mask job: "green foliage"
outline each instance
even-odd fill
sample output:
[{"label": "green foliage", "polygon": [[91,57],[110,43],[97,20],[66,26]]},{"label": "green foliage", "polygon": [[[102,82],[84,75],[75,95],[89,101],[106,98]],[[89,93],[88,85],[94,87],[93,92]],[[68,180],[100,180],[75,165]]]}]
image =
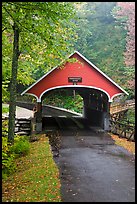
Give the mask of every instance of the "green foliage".
[{"label": "green foliage", "polygon": [[7,136],[8,130],[8,120],[2,120],[2,136]]},{"label": "green foliage", "polygon": [[75,44],[75,48],[80,52],[87,58],[97,66],[117,83],[121,86],[126,86],[127,78],[127,74],[128,70],[125,65],[124,60],[124,53],[126,50],[126,41],[127,31],[125,28],[125,24],[128,18],[123,18],[121,23],[120,19],[116,19],[114,15],[116,11],[116,2],[85,2],[82,7],[77,7],[77,14],[79,18],[76,22],[77,26],[78,40]]},{"label": "green foliage", "polygon": [[130,88],[125,87],[124,91],[125,89],[127,91],[129,95],[126,95],[125,98],[124,96],[125,100],[130,100],[135,99],[135,90]]},{"label": "green foliage", "polygon": [[10,148],[11,153],[13,153],[17,156],[15,157],[23,156],[27,155],[29,152],[30,148],[30,144],[28,140],[25,136],[16,136],[14,139],[14,146],[13,144]]},{"label": "green foliage", "polygon": [[9,144],[8,141],[7,137],[3,136],[2,137],[2,177],[5,178],[15,171],[16,167],[15,162],[15,158],[22,156],[24,156],[28,154],[30,149],[30,144],[27,136],[16,136],[15,138],[14,145]]},{"label": "green foliage", "polygon": [[7,89],[8,87],[9,81],[5,79],[6,80],[2,81],[2,102],[8,102],[9,100],[9,93]]},{"label": "green foliage", "polygon": [[[72,19],[75,14],[73,4],[68,2],[4,2],[2,4],[2,23],[4,51],[3,52],[3,81],[8,79],[10,82],[10,97],[9,120],[8,140],[14,142],[15,110],[15,106],[17,91],[16,92],[17,83],[29,84],[34,82],[33,73],[37,73],[35,69],[40,66],[44,70],[50,70],[54,66],[58,64],[63,58],[67,52],[73,49],[73,40],[75,40],[74,23],[72,23]],[[6,93],[3,91],[4,95]],[[6,69],[8,65],[8,69]]]},{"label": "green foliage", "polygon": [[20,2],[3,2],[2,7],[2,11],[3,19],[2,17],[3,29],[3,59],[3,80],[5,80],[5,76],[9,76],[7,77],[10,78],[11,71],[13,32],[12,26],[15,21],[19,29],[20,38],[19,47],[20,52],[18,68],[18,82],[25,84],[29,84],[34,82],[33,74],[38,73],[39,68],[40,66],[40,71],[44,70],[45,71],[50,70],[54,66],[61,62],[64,57],[68,52],[72,51],[73,47],[73,41],[75,41],[76,37],[74,29],[75,25],[72,21],[75,15],[73,3],[67,2]]},{"label": "green foliage", "polygon": [[64,106],[63,104],[64,108],[80,113],[82,113],[83,103],[83,99],[79,96],[81,95],[77,95],[74,97],[75,96],[70,96],[65,99],[65,102],[63,99],[64,102]]},{"label": "green foliage", "polygon": [[124,117],[122,118],[121,118],[120,122],[123,124],[129,125],[128,124],[132,126],[135,126],[135,109],[128,109],[128,110]]},{"label": "green foliage", "polygon": [[[105,73],[117,83],[125,89],[130,95],[126,97],[129,99],[134,98],[134,86],[130,87],[129,88],[128,81],[134,82],[135,70],[133,65],[134,59],[134,5],[128,9],[128,3],[130,2],[123,3],[123,8],[119,7],[117,2],[86,2],[81,4],[81,8],[77,7],[77,15],[81,18],[76,21],[78,25],[77,33],[79,37],[78,41],[75,45],[76,49],[78,50],[92,62],[96,65]],[[121,13],[117,12],[121,9]],[[84,24],[81,22],[84,21]]]},{"label": "green foliage", "polygon": [[14,154],[10,152],[10,147],[7,140],[7,137],[2,137],[2,177],[5,178],[11,173],[15,170],[14,158],[15,158]]},{"label": "green foliage", "polygon": [[127,118],[130,123],[134,123],[135,125],[135,109],[129,109],[127,113]]},{"label": "green foliage", "polygon": [[68,109],[72,111],[79,112],[77,113],[82,113],[83,105],[83,99],[76,91],[76,95],[74,97],[74,94],[72,90],[71,91],[67,90],[68,91],[62,90],[56,90],[54,91],[50,94],[47,96],[46,97],[43,101],[44,104],[49,105],[57,106],[58,107]]},{"label": "green foliage", "polygon": [[2,106],[2,113],[8,113],[9,111],[9,107],[6,107]]}]

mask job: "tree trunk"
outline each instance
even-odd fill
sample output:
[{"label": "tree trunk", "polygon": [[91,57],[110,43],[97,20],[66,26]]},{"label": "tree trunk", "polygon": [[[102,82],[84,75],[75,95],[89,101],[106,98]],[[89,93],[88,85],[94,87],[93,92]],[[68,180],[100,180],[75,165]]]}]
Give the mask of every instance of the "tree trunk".
[{"label": "tree trunk", "polygon": [[19,56],[19,30],[17,25],[14,21],[14,24],[13,28],[14,34],[13,49],[12,66],[11,81],[10,86],[10,96],[9,113],[9,117],[8,134],[8,140],[10,143],[14,143],[14,139],[15,123],[16,106],[16,93],[17,77],[18,60]]}]

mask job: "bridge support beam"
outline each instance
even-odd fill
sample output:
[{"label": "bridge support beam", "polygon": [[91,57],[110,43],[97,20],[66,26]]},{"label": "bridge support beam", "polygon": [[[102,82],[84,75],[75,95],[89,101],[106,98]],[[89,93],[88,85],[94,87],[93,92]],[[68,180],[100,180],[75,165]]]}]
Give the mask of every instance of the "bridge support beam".
[{"label": "bridge support beam", "polygon": [[33,134],[40,133],[42,130],[42,102],[37,102],[36,106],[36,110],[34,114],[34,117],[31,122],[31,128],[32,126],[31,130],[32,128],[31,134]]},{"label": "bridge support beam", "polygon": [[37,106],[36,119],[36,132],[38,133],[42,131],[42,102],[37,102]]},{"label": "bridge support beam", "polygon": [[103,112],[103,129],[106,131],[110,131],[110,102],[107,102],[106,105],[106,110],[107,111]]}]

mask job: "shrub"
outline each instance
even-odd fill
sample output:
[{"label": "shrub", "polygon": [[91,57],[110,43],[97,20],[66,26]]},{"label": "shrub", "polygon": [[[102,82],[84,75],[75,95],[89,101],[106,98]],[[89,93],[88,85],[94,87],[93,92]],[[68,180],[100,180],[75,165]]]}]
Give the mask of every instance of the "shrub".
[{"label": "shrub", "polygon": [[8,134],[8,120],[3,120],[2,123],[2,136],[7,136]]},{"label": "shrub", "polygon": [[10,148],[11,153],[15,154],[17,158],[19,156],[24,156],[28,154],[30,149],[30,144],[28,140],[29,139],[25,137],[27,136],[17,136],[16,138],[15,136],[14,142],[14,146],[13,144]]},{"label": "shrub", "polygon": [[7,140],[7,139],[6,137],[2,137],[2,178],[6,178],[7,176],[8,175],[15,170],[14,158],[14,154],[11,153],[9,147]]},{"label": "shrub", "polygon": [[14,161],[15,157],[17,157],[27,155],[30,149],[30,144],[28,140],[29,138],[26,136],[15,136],[14,141],[14,145],[10,146],[12,145],[8,144],[8,140],[7,137],[2,137],[2,178],[5,178],[10,174],[16,169],[16,166]]},{"label": "shrub", "polygon": [[2,106],[2,113],[8,113],[9,111],[9,107],[6,107]]}]

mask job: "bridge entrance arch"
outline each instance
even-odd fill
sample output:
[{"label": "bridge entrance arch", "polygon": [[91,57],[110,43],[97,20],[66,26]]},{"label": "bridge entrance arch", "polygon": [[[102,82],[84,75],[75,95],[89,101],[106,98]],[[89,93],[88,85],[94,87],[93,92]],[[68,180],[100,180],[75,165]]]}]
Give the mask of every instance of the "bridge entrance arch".
[{"label": "bridge entrance arch", "polygon": [[43,76],[37,81],[25,90],[21,95],[25,94],[29,94],[35,96],[37,100],[36,126],[36,132],[40,132],[42,129],[42,101],[46,94],[51,91],[57,89],[72,89],[78,92],[82,97],[84,102],[83,113],[84,117],[86,117],[91,125],[96,125],[100,126],[105,130],[109,130],[109,122],[110,104],[115,96],[122,94],[129,94],[117,84],[104,73],[97,67],[77,51],[76,51],[67,58],[72,59],[76,59],[72,62],[66,61],[68,62],[63,63],[63,67],[59,66],[55,67]]}]

